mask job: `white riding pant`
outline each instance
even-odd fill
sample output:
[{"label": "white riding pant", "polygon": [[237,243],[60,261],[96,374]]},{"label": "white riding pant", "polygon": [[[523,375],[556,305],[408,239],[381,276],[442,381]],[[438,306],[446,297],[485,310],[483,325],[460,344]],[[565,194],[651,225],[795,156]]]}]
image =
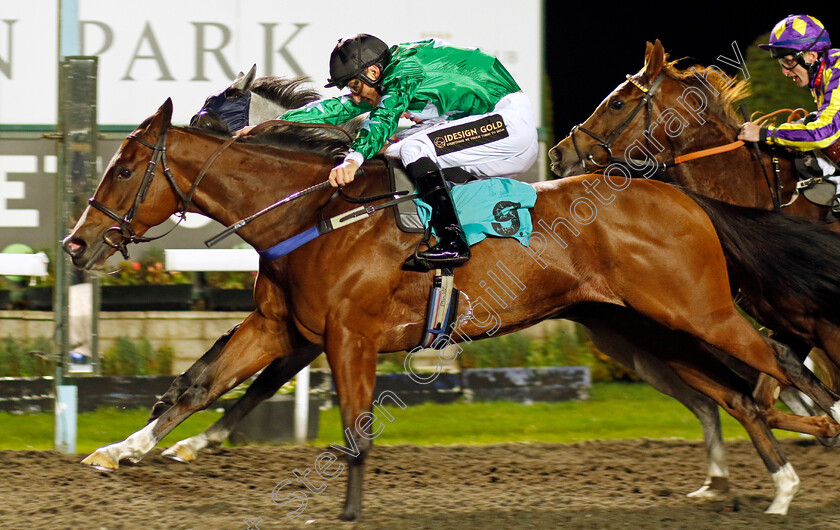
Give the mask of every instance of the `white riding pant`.
[{"label": "white riding pant", "polygon": [[[441,168],[460,167],[478,178],[493,177],[514,177],[527,171],[537,159],[538,149],[536,117],[529,98],[524,92],[516,92],[503,97],[491,112],[438,123],[429,127],[420,124],[421,131],[411,134],[411,129],[407,129],[410,135],[386,148],[386,156],[399,157],[405,166],[423,157],[427,157],[435,161]],[[508,135],[482,144],[464,148],[440,155],[429,135],[441,130],[470,124],[494,115],[500,116],[504,122]]]}]

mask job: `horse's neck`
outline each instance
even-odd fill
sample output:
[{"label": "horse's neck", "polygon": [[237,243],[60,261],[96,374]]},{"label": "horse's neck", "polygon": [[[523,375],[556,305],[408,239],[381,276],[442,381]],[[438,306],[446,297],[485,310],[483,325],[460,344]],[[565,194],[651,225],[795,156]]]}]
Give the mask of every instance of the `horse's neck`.
[{"label": "horse's neck", "polygon": [[[711,155],[681,163],[671,170],[678,183],[692,190],[729,203],[753,207],[767,207],[771,205],[769,192],[759,164],[750,144],[727,152]],[[720,117],[707,112],[706,121],[702,126],[686,129],[677,137],[670,139],[674,156],[686,155],[707,149],[723,146],[735,141],[737,132]]]},{"label": "horse's neck", "polygon": [[249,108],[249,125],[254,125],[277,118],[289,110],[285,107],[270,99],[264,97],[252,92],[251,95],[251,100]]},{"label": "horse's neck", "polygon": [[[264,151],[256,144],[234,144],[226,149],[205,172],[195,191],[192,209],[224,225],[229,226],[256,213],[285,197],[325,180],[332,162],[316,156],[277,149]],[[237,234],[248,243],[258,249],[266,248],[299,233],[317,222],[319,209],[328,199],[333,189],[323,189],[295,200],[266,214],[239,230]],[[218,150],[223,141],[181,132],[173,129],[170,133],[174,137],[169,147],[169,165],[183,194],[190,190],[205,164]]]}]

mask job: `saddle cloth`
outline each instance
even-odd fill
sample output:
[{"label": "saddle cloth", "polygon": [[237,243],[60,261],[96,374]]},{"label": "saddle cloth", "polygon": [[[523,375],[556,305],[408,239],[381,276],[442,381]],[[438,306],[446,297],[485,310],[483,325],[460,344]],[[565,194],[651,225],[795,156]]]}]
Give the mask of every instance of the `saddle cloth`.
[{"label": "saddle cloth", "polygon": [[[500,237],[513,237],[523,245],[528,247],[532,228],[531,214],[528,210],[533,207],[536,201],[536,191],[530,184],[511,179],[494,177],[470,182],[453,186],[450,192],[468,244],[473,245],[489,236]],[[428,224],[432,209],[428,204],[419,199],[414,199],[419,216],[424,225]]]},{"label": "saddle cloth", "polygon": [[[512,179],[494,177],[454,185],[450,192],[469,245],[476,244],[488,236],[501,237],[514,237],[524,245],[528,247],[532,226],[529,209],[533,207],[536,201],[536,192],[532,186],[526,183]],[[397,226],[405,232],[414,233],[424,232],[431,216],[431,206],[419,199],[414,199],[414,204],[408,201],[393,205]],[[395,159],[386,158],[391,176],[391,187],[393,191],[414,191],[414,185]]]}]

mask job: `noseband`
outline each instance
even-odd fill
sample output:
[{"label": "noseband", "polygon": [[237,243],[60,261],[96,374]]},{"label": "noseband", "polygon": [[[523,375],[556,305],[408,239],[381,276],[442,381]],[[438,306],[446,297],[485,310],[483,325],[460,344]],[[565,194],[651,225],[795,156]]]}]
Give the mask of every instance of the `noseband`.
[{"label": "noseband", "polygon": [[[170,124],[165,124],[159,134],[157,144],[152,144],[135,135],[129,135],[127,139],[138,143],[153,150],[152,155],[148,162],[142,182],[131,206],[125,215],[121,216],[112,209],[92,197],[88,201],[90,206],[98,210],[119,224],[108,229],[102,236],[105,244],[121,253],[125,259],[129,259],[127,244],[134,243],[148,242],[161,238],[169,233],[183,221],[195,190],[195,184],[188,195],[184,195],[178,187],[166,160],[166,139]],[[157,167],[158,163],[162,164],[163,172],[179,199],[180,207],[177,213],[180,217],[178,223],[165,233],[159,236],[153,237],[138,236],[131,224],[135,217],[141,203],[145,200]],[[114,233],[120,237],[114,238]]]},{"label": "noseband", "polygon": [[[664,70],[658,76],[650,88],[646,88],[633,79],[629,74],[626,77],[631,84],[643,92],[643,96],[636,106],[631,112],[606,138],[602,138],[580,125],[574,126],[571,131],[571,135],[574,148],[584,170],[586,170],[586,159],[599,169],[604,169],[615,160],[611,151],[611,147],[618,138],[630,124],[641,110],[643,106],[647,108],[646,121],[649,122],[652,111],[652,99],[655,92],[660,85],[665,76]],[[607,154],[607,164],[602,165],[597,163],[591,153],[585,156],[582,154],[577,142],[576,135],[577,130],[584,133],[594,139],[600,147],[604,149]]]}]

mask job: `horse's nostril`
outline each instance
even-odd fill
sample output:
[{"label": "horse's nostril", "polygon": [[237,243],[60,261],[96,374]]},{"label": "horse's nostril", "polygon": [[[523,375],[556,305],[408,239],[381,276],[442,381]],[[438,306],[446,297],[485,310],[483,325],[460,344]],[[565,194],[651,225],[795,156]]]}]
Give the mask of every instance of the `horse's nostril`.
[{"label": "horse's nostril", "polygon": [[86,244],[83,239],[75,238],[68,238],[63,242],[62,247],[71,257],[76,257],[84,253],[86,248]]},{"label": "horse's nostril", "polygon": [[562,161],[563,155],[562,151],[555,146],[549,152],[549,156],[550,160],[554,163],[559,163]]}]

